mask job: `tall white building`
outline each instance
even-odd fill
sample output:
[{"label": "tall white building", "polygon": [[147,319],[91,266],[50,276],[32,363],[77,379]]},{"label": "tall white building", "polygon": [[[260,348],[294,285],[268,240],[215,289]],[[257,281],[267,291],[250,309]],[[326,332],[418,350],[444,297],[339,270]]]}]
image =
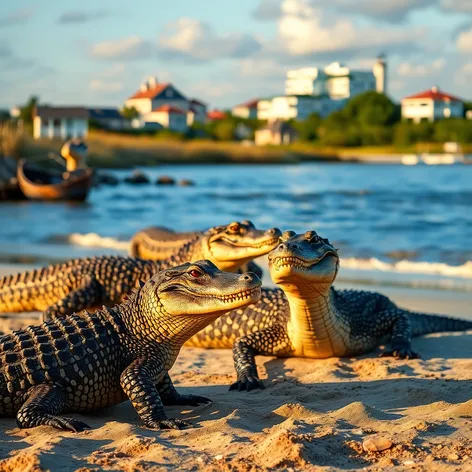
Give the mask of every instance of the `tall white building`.
[{"label": "tall white building", "polygon": [[369,90],[373,90],[384,91],[386,86],[386,73],[385,60],[383,66],[379,64],[380,58],[374,67],[377,72],[377,77],[373,71],[353,70],[339,62],[334,62],[322,69],[314,67],[310,68],[304,68],[288,71],[285,87],[285,93],[288,95],[313,95],[317,96],[326,95],[334,100],[347,99]]}]

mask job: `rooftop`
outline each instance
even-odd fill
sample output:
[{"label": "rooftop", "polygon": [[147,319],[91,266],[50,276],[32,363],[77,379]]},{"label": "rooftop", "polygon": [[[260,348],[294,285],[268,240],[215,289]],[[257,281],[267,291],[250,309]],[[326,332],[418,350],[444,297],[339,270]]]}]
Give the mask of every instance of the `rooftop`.
[{"label": "rooftop", "polygon": [[165,90],[170,84],[168,83],[159,83],[152,86],[147,86],[149,87],[145,90],[141,89],[134,93],[129,99],[141,99],[145,98],[149,99],[153,99]]},{"label": "rooftop", "polygon": [[461,99],[447,93],[440,91],[437,86],[433,86],[430,90],[423,91],[416,94],[405,97],[403,99],[430,99],[434,101],[457,101],[461,102]]},{"label": "rooftop", "polygon": [[245,102],[235,106],[234,108],[244,107],[245,108],[257,108],[257,107],[259,100],[260,99],[252,99]]},{"label": "rooftop", "polygon": [[88,110],[84,107],[68,106],[70,107],[62,107],[38,106],[35,110],[34,115],[42,118],[51,119],[59,119],[63,118],[68,119],[76,118],[83,119],[89,119],[89,114]]},{"label": "rooftop", "polygon": [[227,114],[219,110],[212,110],[207,113],[207,118],[210,120],[219,120],[227,118]]}]

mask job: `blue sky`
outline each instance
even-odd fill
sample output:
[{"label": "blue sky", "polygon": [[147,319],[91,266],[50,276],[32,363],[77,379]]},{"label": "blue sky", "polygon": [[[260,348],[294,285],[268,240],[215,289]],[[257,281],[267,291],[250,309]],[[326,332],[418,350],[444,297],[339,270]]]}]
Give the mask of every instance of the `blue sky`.
[{"label": "blue sky", "polygon": [[376,55],[381,52],[388,54],[389,76],[388,92],[395,99],[436,85],[467,100],[472,97],[472,0],[245,0],[231,1],[211,0],[137,1],[112,0],[53,1],[1,0],[0,5],[0,106],[4,107],[24,103],[29,95],[36,94],[46,103],[97,106],[121,106],[147,76],[156,75],[160,81],[170,81],[185,95],[206,101],[212,107],[228,107],[250,98],[283,93],[285,73],[289,68],[324,65],[336,59],[354,68],[370,68]]}]

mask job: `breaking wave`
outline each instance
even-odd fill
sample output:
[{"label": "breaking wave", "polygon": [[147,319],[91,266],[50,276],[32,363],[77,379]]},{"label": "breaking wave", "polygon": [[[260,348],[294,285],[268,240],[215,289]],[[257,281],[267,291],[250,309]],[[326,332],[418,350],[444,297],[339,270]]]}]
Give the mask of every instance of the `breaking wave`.
[{"label": "breaking wave", "polygon": [[[462,265],[455,266],[437,262],[426,262],[403,260],[395,262],[388,262],[375,258],[364,259],[351,257],[341,259],[341,267],[359,271],[375,271],[397,273],[424,274],[425,275],[466,278],[472,278],[472,261],[469,261]],[[127,251],[129,247],[130,242],[110,237],[105,237],[95,233],[79,234],[81,233],[73,233],[67,236],[67,242],[72,245],[101,248],[113,249]]]},{"label": "breaking wave", "polygon": [[406,273],[410,273],[430,275],[437,275],[449,277],[472,278],[472,261],[469,261],[462,265],[458,266],[452,266],[444,263],[432,262],[423,262],[403,260],[393,263],[382,261],[376,258],[365,259],[349,258],[341,259],[341,267],[356,270],[375,270],[385,272]]},{"label": "breaking wave", "polygon": [[130,241],[126,241],[115,239],[117,238],[100,236],[99,234],[95,233],[89,233],[85,234],[77,233],[73,233],[67,236],[67,242],[73,245],[90,247],[101,248],[114,249],[119,250],[128,251],[130,243]]}]

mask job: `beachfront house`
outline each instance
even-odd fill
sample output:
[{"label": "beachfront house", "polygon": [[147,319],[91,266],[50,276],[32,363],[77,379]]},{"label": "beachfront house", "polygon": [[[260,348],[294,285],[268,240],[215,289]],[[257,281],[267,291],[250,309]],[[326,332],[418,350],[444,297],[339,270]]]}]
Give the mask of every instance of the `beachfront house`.
[{"label": "beachfront house", "polygon": [[259,99],[252,99],[236,106],[232,108],[232,115],[236,117],[247,119],[257,119],[258,115],[258,105]]},{"label": "beachfront house", "polygon": [[88,124],[89,114],[87,109],[83,107],[61,107],[39,106],[35,108],[33,115],[33,135],[35,139],[46,138],[60,138],[65,140],[72,138],[85,138],[88,133]]},{"label": "beachfront house", "polygon": [[450,94],[443,92],[435,85],[431,89],[403,98],[401,102],[401,110],[403,119],[412,121],[416,123],[423,121],[433,121],[446,118],[462,118],[464,115],[464,104],[462,100]]},{"label": "beachfront house", "polygon": [[[207,109],[206,104],[196,99],[189,99],[170,83],[159,83],[156,77],[151,77],[143,83],[142,83],[138,91],[128,98],[124,104],[126,108],[135,108],[139,114],[139,118],[133,122],[144,123],[154,122],[159,123],[165,127],[176,131],[185,132],[187,128],[196,122],[204,123],[206,119]],[[182,124],[185,118],[185,126]]]},{"label": "beachfront house", "polygon": [[295,130],[291,125],[284,121],[279,119],[274,120],[270,120],[266,126],[260,129],[255,131],[255,144],[260,146],[269,145],[273,145],[290,144],[295,140],[296,136]]}]

